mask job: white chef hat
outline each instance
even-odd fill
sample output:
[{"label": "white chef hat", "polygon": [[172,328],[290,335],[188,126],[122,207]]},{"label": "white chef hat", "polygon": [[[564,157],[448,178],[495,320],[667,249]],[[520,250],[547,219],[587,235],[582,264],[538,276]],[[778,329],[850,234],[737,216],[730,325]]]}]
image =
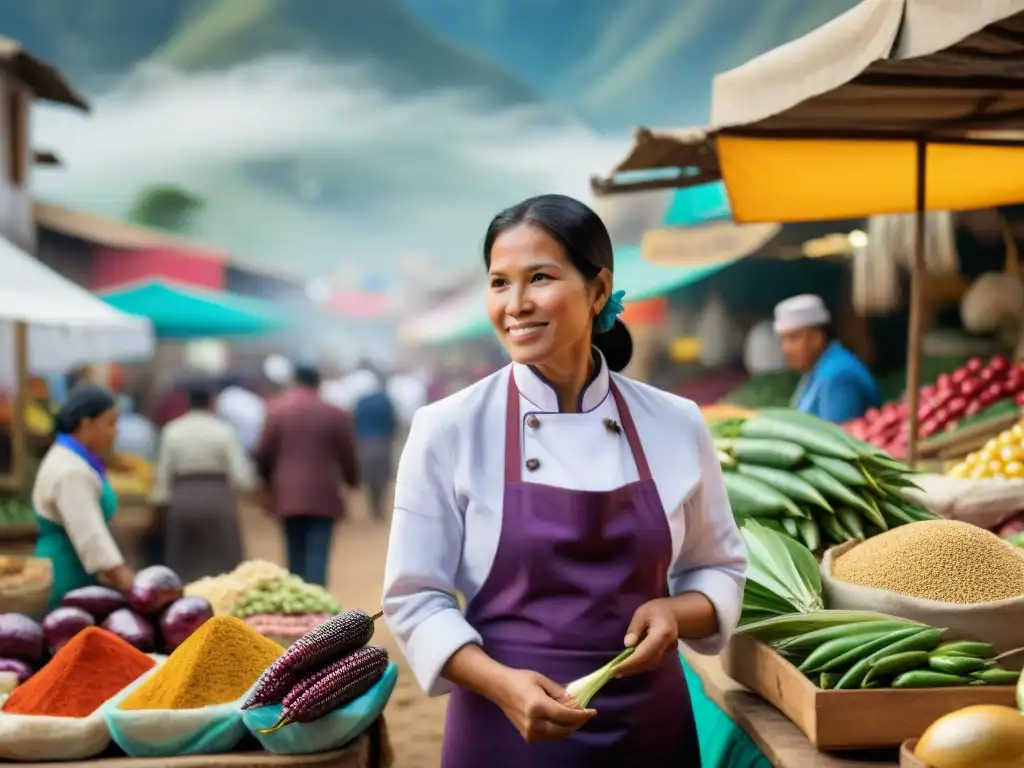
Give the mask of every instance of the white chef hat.
[{"label": "white chef hat", "polygon": [[826,326],[831,320],[831,316],[822,299],[818,296],[811,294],[801,294],[787,299],[777,304],[774,310],[774,329],[777,334],[783,334],[802,328]]}]

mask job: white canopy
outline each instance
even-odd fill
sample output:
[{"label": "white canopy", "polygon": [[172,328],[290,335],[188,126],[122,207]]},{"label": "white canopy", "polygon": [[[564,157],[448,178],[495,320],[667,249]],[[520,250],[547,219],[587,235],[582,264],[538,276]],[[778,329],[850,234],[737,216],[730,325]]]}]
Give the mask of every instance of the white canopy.
[{"label": "white canopy", "polygon": [[59,373],[84,363],[147,358],[152,355],[154,342],[152,329],[148,320],[119,311],[85,289],[66,279],[5,239],[0,237],[0,369],[0,386],[8,387],[14,383],[13,327],[16,322],[29,324],[29,366],[32,371]]}]

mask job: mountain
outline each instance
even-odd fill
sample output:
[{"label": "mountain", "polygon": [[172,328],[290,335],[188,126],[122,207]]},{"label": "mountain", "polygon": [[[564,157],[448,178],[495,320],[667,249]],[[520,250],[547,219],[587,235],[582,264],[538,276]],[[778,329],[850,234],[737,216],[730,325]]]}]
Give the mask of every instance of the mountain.
[{"label": "mountain", "polygon": [[399,95],[454,87],[473,89],[489,104],[505,105],[536,101],[536,96],[521,80],[471,47],[447,41],[394,0],[144,0],[34,0],[25,3],[8,1],[0,6],[0,26],[4,33],[23,42],[29,50],[65,69],[79,81],[101,82],[101,78],[121,75],[142,62],[163,63],[185,71],[202,71],[233,66],[270,54],[299,53],[324,60],[366,66],[376,82]]},{"label": "mountain", "polygon": [[401,0],[407,8],[451,40],[486,53],[546,97],[571,108],[588,121],[604,130],[622,130],[638,124],[661,126],[700,124],[708,119],[711,77],[779,45],[802,35],[857,4],[855,0],[628,0]]}]

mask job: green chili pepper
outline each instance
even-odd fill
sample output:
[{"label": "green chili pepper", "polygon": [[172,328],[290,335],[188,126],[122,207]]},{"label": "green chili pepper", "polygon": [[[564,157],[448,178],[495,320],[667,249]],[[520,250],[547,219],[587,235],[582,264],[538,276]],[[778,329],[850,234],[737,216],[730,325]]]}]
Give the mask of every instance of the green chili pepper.
[{"label": "green chili pepper", "polygon": [[819,687],[824,690],[828,690],[833,689],[842,677],[842,673],[828,672],[824,672],[819,675]]},{"label": "green chili pepper", "polygon": [[952,675],[962,676],[985,669],[989,662],[974,657],[953,655],[932,654],[928,660],[928,667],[934,671]]},{"label": "green chili pepper", "polygon": [[996,652],[994,646],[988,643],[973,641],[950,641],[940,645],[935,649],[934,654],[947,655],[968,656],[983,659],[989,659],[995,656]]},{"label": "green chili pepper", "polygon": [[882,657],[874,662],[861,684],[861,688],[866,688],[873,682],[911,670],[926,666],[930,655],[925,651],[907,651]]},{"label": "green chili pepper", "polygon": [[972,682],[972,678],[966,678],[928,670],[912,670],[899,675],[893,682],[892,688],[928,688],[961,686],[968,685]]},{"label": "green chili pepper", "polygon": [[971,677],[988,685],[1015,685],[1021,677],[1021,673],[999,668],[992,668],[971,673]]}]

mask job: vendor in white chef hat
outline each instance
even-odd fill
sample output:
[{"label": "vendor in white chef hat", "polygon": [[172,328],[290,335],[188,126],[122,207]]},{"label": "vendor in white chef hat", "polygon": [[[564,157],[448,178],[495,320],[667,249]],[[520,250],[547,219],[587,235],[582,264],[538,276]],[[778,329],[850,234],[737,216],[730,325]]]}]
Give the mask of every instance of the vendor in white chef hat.
[{"label": "vendor in white chef hat", "polygon": [[831,316],[822,299],[813,294],[801,294],[779,302],[774,311],[774,328],[780,339],[783,352],[790,367],[803,375],[791,403],[793,408],[832,422],[843,422],[862,416],[868,408],[876,407],[882,402],[877,382],[862,361],[847,349],[834,337]]}]

